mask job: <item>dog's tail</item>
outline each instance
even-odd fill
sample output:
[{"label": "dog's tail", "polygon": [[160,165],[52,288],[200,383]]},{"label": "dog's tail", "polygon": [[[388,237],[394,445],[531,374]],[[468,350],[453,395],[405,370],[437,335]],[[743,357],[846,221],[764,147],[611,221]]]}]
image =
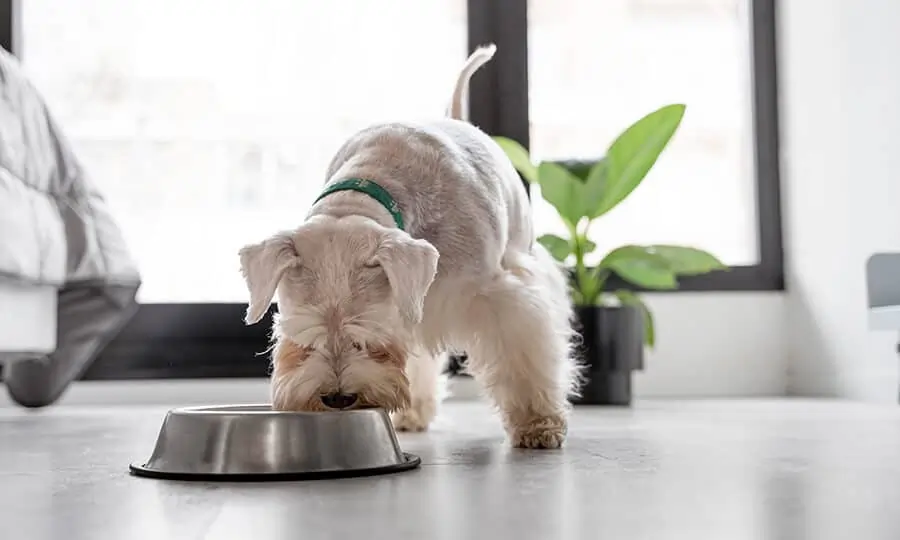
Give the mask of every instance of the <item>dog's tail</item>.
[{"label": "dog's tail", "polygon": [[481,67],[492,59],[496,51],[496,46],[492,43],[479,47],[471,53],[458,76],[450,104],[447,111],[447,115],[451,118],[466,121],[468,120],[467,106],[467,102],[469,82],[474,73]]}]

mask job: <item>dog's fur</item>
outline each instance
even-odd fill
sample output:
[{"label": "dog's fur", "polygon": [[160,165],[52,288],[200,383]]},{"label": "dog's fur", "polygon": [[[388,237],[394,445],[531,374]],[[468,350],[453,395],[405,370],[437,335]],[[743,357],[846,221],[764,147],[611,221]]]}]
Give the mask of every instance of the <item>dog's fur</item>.
[{"label": "dog's fur", "polygon": [[529,203],[524,186],[506,155],[492,139],[464,119],[468,78],[494,55],[494,45],[477,48],[460,72],[446,118],[424,123],[377,124],[354,135],[338,150],[326,173],[326,185],[352,177],[376,181],[396,199],[405,221],[405,231],[396,227],[389,211],[368,195],[353,191],[335,192],[313,205],[304,224],[240,250],[241,266],[250,294],[246,323],[259,322],[277,292],[278,314],[274,328],[272,406],[287,410],[327,410],[319,396],[333,392],[358,394],[357,406],[379,406],[390,410],[397,429],[425,430],[436,414],[440,391],[439,377],[449,348],[468,352],[467,368],[495,402],[513,446],[531,448],[559,448],[567,430],[568,396],[576,390],[577,368],[570,355],[572,313],[564,271],[534,239]]}]

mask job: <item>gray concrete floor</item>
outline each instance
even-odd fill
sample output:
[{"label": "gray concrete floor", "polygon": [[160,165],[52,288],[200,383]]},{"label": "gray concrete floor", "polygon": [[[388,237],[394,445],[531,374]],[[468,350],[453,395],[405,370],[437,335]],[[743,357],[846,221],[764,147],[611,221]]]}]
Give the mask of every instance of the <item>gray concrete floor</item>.
[{"label": "gray concrete floor", "polygon": [[392,476],[328,481],[261,484],[199,484],[134,478],[127,474],[127,464],[147,458],[166,409],[141,407],[60,407],[36,413],[0,407],[0,540],[203,539],[500,539],[791,539],[898,539],[900,531],[900,408],[808,401],[709,401],[697,402],[640,403],[633,409],[580,408],[574,416],[568,446],[562,451],[517,451],[506,448],[497,420],[479,403],[449,403],[431,433],[401,436],[403,448],[424,458],[421,469]]}]

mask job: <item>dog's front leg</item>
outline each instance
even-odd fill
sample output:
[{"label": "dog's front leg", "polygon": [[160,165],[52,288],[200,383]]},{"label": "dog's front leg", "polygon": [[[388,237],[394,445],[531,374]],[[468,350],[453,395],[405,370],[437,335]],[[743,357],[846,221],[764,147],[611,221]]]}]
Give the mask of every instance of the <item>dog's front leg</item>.
[{"label": "dog's front leg", "polygon": [[418,349],[407,357],[406,370],[406,375],[409,381],[411,398],[409,407],[393,413],[391,418],[395,427],[398,431],[426,431],[437,414],[439,404],[443,396],[443,379],[441,374],[448,360],[448,354],[432,355],[422,350]]},{"label": "dog's front leg", "polygon": [[525,255],[519,267],[506,270],[483,283],[480,293],[473,296],[464,319],[473,338],[467,368],[485,388],[500,410],[505,428],[514,447],[522,448],[559,448],[565,440],[570,407],[568,397],[576,388],[577,370],[571,355],[571,308],[563,279],[550,259]]}]

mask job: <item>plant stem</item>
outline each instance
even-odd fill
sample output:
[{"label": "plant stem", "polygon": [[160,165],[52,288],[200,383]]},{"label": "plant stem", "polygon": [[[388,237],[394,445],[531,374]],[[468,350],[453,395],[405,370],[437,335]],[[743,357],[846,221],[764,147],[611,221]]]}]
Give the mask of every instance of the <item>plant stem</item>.
[{"label": "plant stem", "polygon": [[584,245],[582,241],[582,235],[577,231],[577,224],[570,227],[570,233],[573,239],[574,247],[576,279],[576,287],[580,294],[580,300],[586,305],[592,305],[595,299],[589,285],[589,278],[584,260]]}]

